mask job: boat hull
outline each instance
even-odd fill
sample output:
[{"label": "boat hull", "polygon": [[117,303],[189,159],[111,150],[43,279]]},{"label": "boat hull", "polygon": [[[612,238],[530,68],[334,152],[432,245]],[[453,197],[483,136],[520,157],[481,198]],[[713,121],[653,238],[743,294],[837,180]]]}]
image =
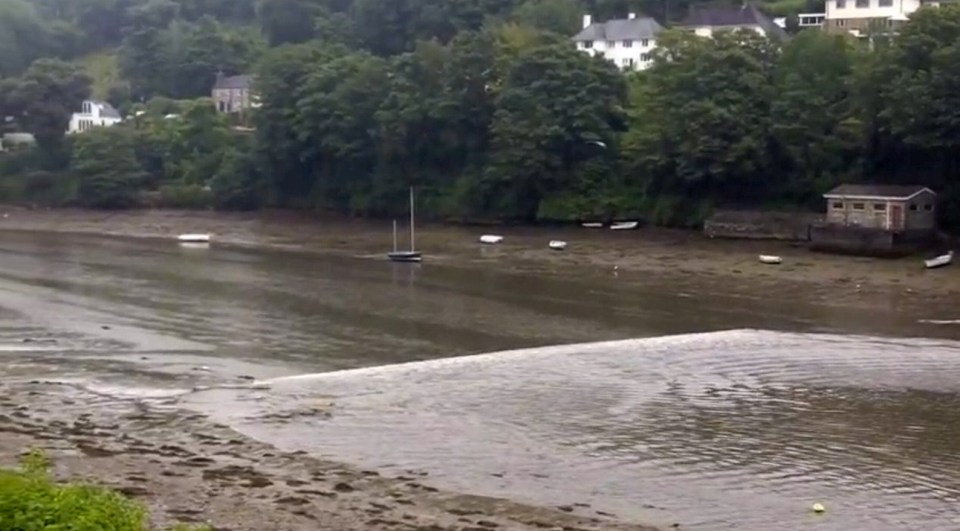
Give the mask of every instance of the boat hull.
[{"label": "boat hull", "polygon": [[211,234],[183,234],[178,236],[178,241],[185,243],[209,243],[211,239]]},{"label": "boat hull", "polygon": [[388,259],[394,262],[412,263],[421,262],[422,260],[422,253],[413,251],[400,251],[388,253]]},{"label": "boat hull", "polygon": [[937,268],[944,267],[952,263],[953,255],[949,254],[925,261],[925,267],[928,269],[933,269]]},{"label": "boat hull", "polygon": [[611,230],[636,230],[639,226],[639,222],[635,221],[629,221],[627,222],[617,222],[613,223],[610,227]]}]

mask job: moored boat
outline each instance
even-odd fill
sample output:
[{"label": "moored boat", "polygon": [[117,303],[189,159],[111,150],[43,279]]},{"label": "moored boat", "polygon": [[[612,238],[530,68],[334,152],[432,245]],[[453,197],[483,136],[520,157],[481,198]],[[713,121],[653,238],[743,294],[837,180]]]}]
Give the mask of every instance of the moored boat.
[{"label": "moored boat", "polygon": [[178,241],[185,243],[209,243],[211,240],[211,234],[201,234],[182,234],[178,236]]},{"label": "moored boat", "polygon": [[500,243],[504,240],[503,236],[497,235],[483,235],[479,239],[480,243],[491,245]]},{"label": "moored boat", "polygon": [[549,248],[553,250],[560,251],[565,250],[567,246],[567,242],[559,240],[553,240],[548,243]]},{"label": "moored boat", "polygon": [[954,256],[954,251],[949,251],[948,253],[944,254],[932,259],[925,260],[925,268],[932,269],[946,266],[951,264]]},{"label": "moored boat", "polygon": [[422,253],[415,250],[415,239],[414,192],[412,186],[409,193],[410,223],[410,249],[407,251],[399,251],[397,247],[397,225],[395,219],[393,223],[393,251],[386,254],[390,260],[396,262],[422,262]]},{"label": "moored boat", "polygon": [[759,261],[764,264],[777,265],[782,263],[782,257],[778,256],[770,255],[759,255]]},{"label": "moored boat", "polygon": [[639,221],[624,221],[620,222],[614,222],[610,227],[611,230],[630,230],[637,229],[639,225]]}]

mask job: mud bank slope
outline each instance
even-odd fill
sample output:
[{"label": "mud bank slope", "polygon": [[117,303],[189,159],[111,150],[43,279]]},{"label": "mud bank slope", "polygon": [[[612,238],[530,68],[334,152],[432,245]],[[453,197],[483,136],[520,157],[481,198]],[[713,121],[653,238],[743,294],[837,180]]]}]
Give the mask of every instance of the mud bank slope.
[{"label": "mud bank slope", "polygon": [[13,466],[22,452],[42,447],[54,461],[56,475],[61,478],[86,478],[117,489],[146,503],[157,526],[181,522],[210,523],[215,529],[237,531],[394,530],[475,531],[500,529],[521,530],[547,529],[581,531],[605,529],[647,531],[652,528],[616,523],[616,515],[596,512],[586,505],[539,509],[501,500],[441,492],[428,485],[430,478],[417,470],[392,478],[295,453],[286,453],[246,438],[223,426],[209,424],[202,416],[105,397],[84,397],[64,386],[33,381],[0,384],[0,465]]}]

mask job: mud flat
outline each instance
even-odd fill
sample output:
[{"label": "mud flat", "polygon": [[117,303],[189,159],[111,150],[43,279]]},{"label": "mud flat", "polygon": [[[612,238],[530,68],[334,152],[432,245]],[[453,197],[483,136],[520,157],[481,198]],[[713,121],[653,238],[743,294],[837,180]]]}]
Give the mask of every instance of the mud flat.
[{"label": "mud flat", "polygon": [[149,506],[155,525],[162,526],[177,522],[209,523],[216,530],[249,531],[314,531],[318,529],[474,531],[502,529],[587,531],[600,529],[648,531],[652,528],[616,523],[616,515],[598,514],[586,505],[538,509],[501,500],[442,492],[429,486],[430,478],[422,472],[408,471],[406,475],[390,478],[337,463],[311,458],[302,453],[287,453],[246,438],[223,426],[210,424],[200,415],[103,397],[85,397],[65,386],[34,381],[0,384],[0,465],[14,466],[20,454],[36,447],[44,450],[53,460],[58,479],[86,479],[115,488]]}]

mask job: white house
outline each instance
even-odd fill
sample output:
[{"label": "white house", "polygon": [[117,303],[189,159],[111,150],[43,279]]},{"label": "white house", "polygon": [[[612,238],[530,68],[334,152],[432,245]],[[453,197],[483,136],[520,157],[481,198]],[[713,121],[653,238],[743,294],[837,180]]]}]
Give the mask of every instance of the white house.
[{"label": "white house", "polygon": [[765,15],[752,4],[744,4],[740,6],[721,6],[693,8],[686,19],[677,26],[692,31],[699,36],[710,37],[717,31],[725,31],[741,29],[748,29],[769,37],[781,39],[786,37],[785,31],[770,18]]},{"label": "white house", "polygon": [[881,30],[887,28],[895,28],[908,20],[909,16],[923,6],[938,6],[940,1],[914,0],[826,0],[826,16],[825,27],[827,31],[834,33],[843,33],[848,32],[854,36],[865,37],[870,29]]},{"label": "white house", "polygon": [[572,38],[579,50],[595,55],[601,55],[623,69],[641,70],[651,65],[651,53],[656,46],[656,37],[664,28],[652,18],[644,17],[637,18],[634,13],[630,13],[627,19],[616,19],[601,23],[594,23],[590,15],[583,16],[583,30]]},{"label": "white house", "polygon": [[70,120],[67,133],[72,134],[86,131],[95,127],[109,127],[121,122],[122,118],[120,114],[113,106],[106,102],[95,100],[87,100],[82,103],[81,112],[73,113]]}]

